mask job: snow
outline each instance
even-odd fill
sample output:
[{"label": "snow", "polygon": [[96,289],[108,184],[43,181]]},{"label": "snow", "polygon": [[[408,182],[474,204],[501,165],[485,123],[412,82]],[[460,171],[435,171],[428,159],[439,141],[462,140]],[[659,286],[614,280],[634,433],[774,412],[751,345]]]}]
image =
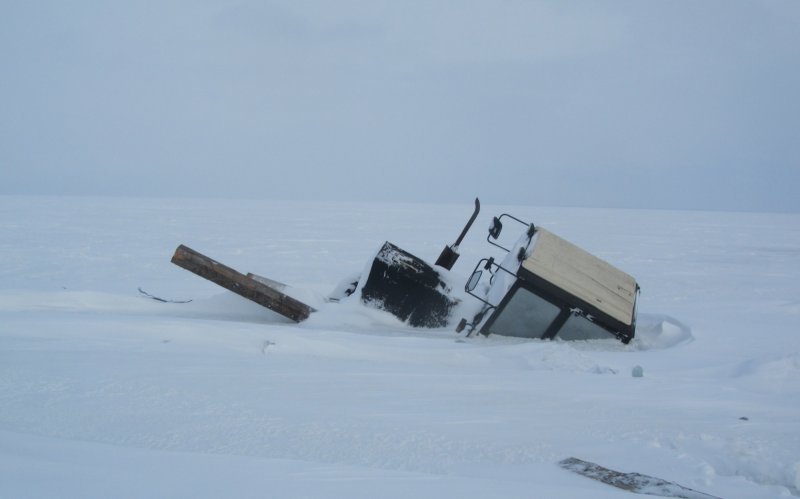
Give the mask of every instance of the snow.
[{"label": "snow", "polygon": [[[629,346],[616,341],[560,342],[458,335],[453,331],[410,329],[389,314],[362,306],[355,300],[324,304],[304,323],[294,324],[168,262],[181,242],[242,272],[254,272],[315,296],[326,296],[345,278],[360,271],[386,239],[431,262],[469,216],[471,205],[331,204],[247,200],[0,197],[0,497],[609,497],[632,497],[626,492],[558,468],[558,461],[573,456],[617,470],[656,476],[711,495],[728,498],[775,498],[800,493],[800,215],[483,206],[480,219],[507,212],[551,230],[634,276],[641,285],[637,336]],[[495,255],[478,222],[459,247],[461,256],[448,277],[462,287],[479,258]],[[194,301],[184,304],[157,302],[138,293],[138,287],[163,298]]]}]

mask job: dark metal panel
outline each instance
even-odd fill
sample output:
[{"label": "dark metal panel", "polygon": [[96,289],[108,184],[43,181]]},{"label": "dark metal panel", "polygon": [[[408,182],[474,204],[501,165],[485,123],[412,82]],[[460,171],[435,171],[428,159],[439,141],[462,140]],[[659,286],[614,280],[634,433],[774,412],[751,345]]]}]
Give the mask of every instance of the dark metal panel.
[{"label": "dark metal panel", "polygon": [[435,269],[419,258],[386,241],[378,253],[373,262],[367,279],[361,291],[363,302],[387,311],[414,327],[438,328],[447,326],[451,309],[457,302],[446,294],[450,290]]}]

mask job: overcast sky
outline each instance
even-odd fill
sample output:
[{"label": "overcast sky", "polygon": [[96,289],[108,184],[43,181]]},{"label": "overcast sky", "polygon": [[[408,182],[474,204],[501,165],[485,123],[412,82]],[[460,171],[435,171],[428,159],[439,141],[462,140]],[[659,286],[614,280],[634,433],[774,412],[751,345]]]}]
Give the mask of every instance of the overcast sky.
[{"label": "overcast sky", "polygon": [[296,199],[420,201],[470,203],[476,195],[486,203],[572,206],[787,211],[800,210],[800,1],[585,1],[306,1],[46,1],[6,0],[0,20],[0,194],[28,194],[262,197]]}]

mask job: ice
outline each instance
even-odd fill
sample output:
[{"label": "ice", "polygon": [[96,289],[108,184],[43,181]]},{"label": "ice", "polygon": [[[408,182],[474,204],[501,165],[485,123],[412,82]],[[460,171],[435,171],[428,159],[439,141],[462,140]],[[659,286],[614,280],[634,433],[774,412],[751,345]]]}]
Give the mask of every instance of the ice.
[{"label": "ice", "polygon": [[[255,200],[0,197],[0,497],[343,497],[630,497],[627,493],[557,468],[558,461],[573,455],[611,468],[659,477],[711,495],[728,498],[775,498],[800,494],[800,346],[797,342],[797,298],[800,294],[800,215],[483,206],[481,218],[507,212],[553,231],[636,277],[642,287],[636,339],[627,346],[615,340],[571,342],[459,335],[448,329],[411,329],[390,314],[361,305],[360,300],[323,301],[339,283],[363,270],[386,239],[431,262],[463,222],[465,205],[287,203]],[[242,272],[252,272],[287,284],[319,308],[306,322],[295,324],[169,263],[172,253],[181,242]],[[481,257],[503,257],[488,244],[479,220],[459,247],[460,259],[446,278],[458,292]],[[157,296],[191,303],[161,303],[139,294],[139,287]],[[630,376],[636,366],[643,367],[643,378]]]}]

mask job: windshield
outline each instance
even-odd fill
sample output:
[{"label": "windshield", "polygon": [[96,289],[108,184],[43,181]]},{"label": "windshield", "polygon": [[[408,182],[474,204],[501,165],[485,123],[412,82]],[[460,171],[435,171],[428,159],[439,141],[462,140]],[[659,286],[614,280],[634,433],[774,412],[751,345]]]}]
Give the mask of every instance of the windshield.
[{"label": "windshield", "polygon": [[561,311],[559,307],[523,288],[518,287],[504,308],[499,311],[497,316],[489,327],[489,331],[498,335],[532,338],[541,338],[548,328],[558,316]]}]

